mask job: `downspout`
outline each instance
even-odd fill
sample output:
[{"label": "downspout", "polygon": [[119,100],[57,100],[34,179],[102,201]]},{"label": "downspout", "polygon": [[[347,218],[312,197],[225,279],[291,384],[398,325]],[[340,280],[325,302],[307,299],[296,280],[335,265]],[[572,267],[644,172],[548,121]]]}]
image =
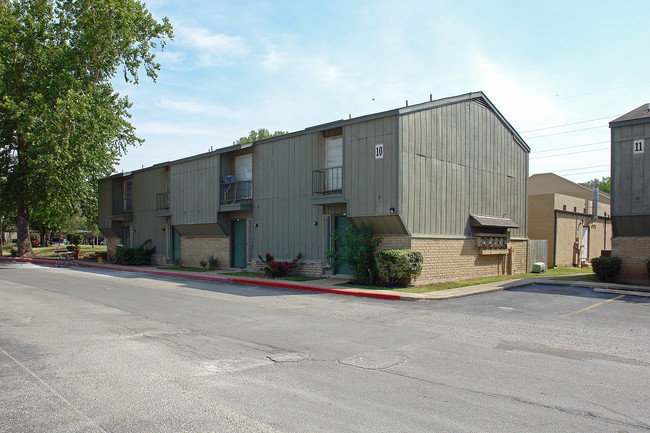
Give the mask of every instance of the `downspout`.
[{"label": "downspout", "polygon": [[555,209],[554,212],[554,227],[553,258],[553,267],[557,267],[557,236],[558,218],[559,210]]},{"label": "downspout", "polygon": [[[468,179],[468,211],[471,215],[471,210],[472,182],[471,184],[472,176],[472,114],[472,91],[469,94],[469,114],[468,112],[469,120],[468,124],[469,136],[469,141],[467,137],[468,132],[466,130],[466,144],[469,149],[469,153],[468,172],[469,170]],[[469,235],[472,236],[471,229]]]}]

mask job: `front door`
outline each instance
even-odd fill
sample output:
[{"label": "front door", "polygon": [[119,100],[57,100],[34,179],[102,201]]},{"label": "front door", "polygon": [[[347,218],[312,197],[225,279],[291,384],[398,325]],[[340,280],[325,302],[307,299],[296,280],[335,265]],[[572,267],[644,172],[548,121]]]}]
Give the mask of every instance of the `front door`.
[{"label": "front door", "polygon": [[234,268],[246,268],[246,222],[243,218],[242,220],[236,220],[232,222],[232,262]]},{"label": "front door", "polygon": [[[336,232],[340,233],[341,238],[344,244],[346,240],[346,228],[351,225],[348,218],[342,215],[334,216],[334,228]],[[353,274],[347,263],[343,263],[335,267],[335,274]],[[342,244],[337,242],[335,245],[335,250],[338,252],[342,252]]]},{"label": "front door", "polygon": [[179,264],[181,261],[181,235],[176,229],[172,229],[173,234],[172,243],[172,255],[174,264]]}]

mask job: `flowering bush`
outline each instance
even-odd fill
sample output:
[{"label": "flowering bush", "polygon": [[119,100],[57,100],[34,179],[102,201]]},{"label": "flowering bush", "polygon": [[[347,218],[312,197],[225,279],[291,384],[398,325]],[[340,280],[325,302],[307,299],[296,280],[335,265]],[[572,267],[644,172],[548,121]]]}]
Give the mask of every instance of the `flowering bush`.
[{"label": "flowering bush", "polygon": [[291,262],[285,261],[275,261],[275,258],[269,253],[267,253],[264,258],[258,256],[259,259],[263,261],[266,265],[263,269],[267,277],[276,278],[285,276],[289,274],[294,270],[297,265],[297,262],[302,258],[302,254],[300,252]]}]

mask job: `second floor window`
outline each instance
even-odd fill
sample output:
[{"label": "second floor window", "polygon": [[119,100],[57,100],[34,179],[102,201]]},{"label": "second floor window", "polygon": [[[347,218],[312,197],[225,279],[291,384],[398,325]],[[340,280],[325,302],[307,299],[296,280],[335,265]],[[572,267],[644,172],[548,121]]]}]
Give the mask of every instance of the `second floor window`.
[{"label": "second floor window", "polygon": [[342,137],[325,138],[325,162],[324,166],[325,184],[325,190],[330,191],[338,190],[342,189],[342,177],[343,155],[343,148]]},{"label": "second floor window", "polygon": [[123,196],[124,200],[124,205],[123,210],[126,211],[131,211],[132,209],[132,182],[133,181],[129,180],[124,182],[124,192]]},{"label": "second floor window", "polygon": [[253,175],[252,154],[243,155],[235,158],[235,162],[236,192],[236,198],[242,199],[243,198],[248,198],[252,197],[252,177]]}]

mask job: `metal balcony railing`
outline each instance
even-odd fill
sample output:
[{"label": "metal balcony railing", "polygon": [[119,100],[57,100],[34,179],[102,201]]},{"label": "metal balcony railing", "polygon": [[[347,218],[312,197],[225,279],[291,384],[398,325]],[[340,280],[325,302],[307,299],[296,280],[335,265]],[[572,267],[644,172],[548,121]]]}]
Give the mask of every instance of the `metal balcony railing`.
[{"label": "metal balcony railing", "polygon": [[169,208],[169,193],[157,193],[157,201],[156,199],[157,205],[157,210],[168,210]]},{"label": "metal balcony railing", "polygon": [[312,194],[324,194],[338,192],[342,191],[342,181],[343,167],[334,167],[317,170],[312,171]]},{"label": "metal balcony railing", "polygon": [[113,200],[112,205],[113,215],[129,212],[133,211],[133,203],[132,199],[121,199],[117,200]]},{"label": "metal balcony railing", "polygon": [[242,200],[252,199],[253,195],[253,182],[250,180],[246,180],[244,181],[238,181],[227,183],[222,183],[222,193],[221,204],[232,204]]}]

